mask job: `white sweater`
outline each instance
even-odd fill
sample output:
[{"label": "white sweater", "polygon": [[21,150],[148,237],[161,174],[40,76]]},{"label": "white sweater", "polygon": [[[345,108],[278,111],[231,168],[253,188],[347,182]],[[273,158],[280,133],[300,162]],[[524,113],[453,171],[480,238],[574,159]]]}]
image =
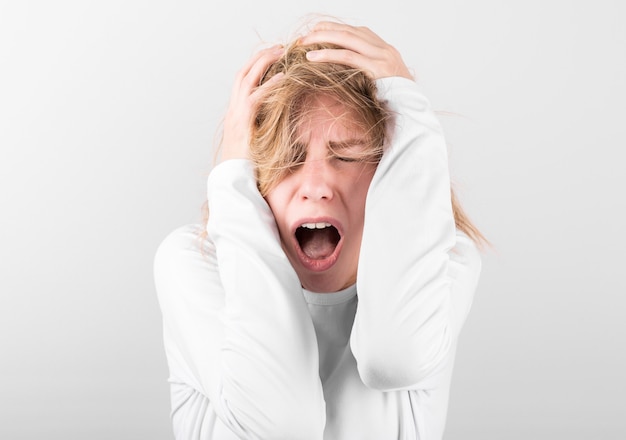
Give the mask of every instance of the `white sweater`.
[{"label": "white sweater", "polygon": [[164,323],[164,342],[170,373],[173,427],[177,439],[319,439],[332,440],[442,439],[457,338],[470,308],[481,265],[478,250],[467,236],[455,228],[451,205],[447,153],[441,127],[415,82],[400,78],[378,80],[379,94],[395,113],[392,141],[374,175],[367,197],[365,223],[356,285],[340,292],[323,294],[303,291],[296,274],[282,250],[272,212],[257,190],[251,163],[244,160],[229,160],[215,167],[208,179],[209,220],[207,240],[199,240],[200,226],[185,226],[174,231],[160,244],[155,260],[155,280]]}]

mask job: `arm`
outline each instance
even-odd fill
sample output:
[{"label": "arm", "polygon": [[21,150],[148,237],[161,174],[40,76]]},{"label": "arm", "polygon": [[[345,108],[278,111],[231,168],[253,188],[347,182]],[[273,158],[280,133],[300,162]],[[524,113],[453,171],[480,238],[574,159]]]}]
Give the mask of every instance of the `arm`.
[{"label": "arm", "polygon": [[209,384],[215,394],[220,393],[223,401],[227,398],[228,407],[238,414],[238,423],[257,423],[260,438],[278,438],[284,426],[289,438],[321,438],[325,414],[322,390],[318,370],[318,355],[314,330],[302,293],[299,280],[282,250],[271,211],[257,190],[251,164],[247,161],[230,161],[221,165],[209,179],[209,206],[211,214],[207,228],[211,239],[215,244],[220,277],[225,293],[225,309],[223,313],[224,341],[221,352],[222,367],[221,381]]},{"label": "arm", "polygon": [[[415,83],[400,77],[378,81],[380,89],[396,116],[393,127],[392,143],[379,165],[368,195],[358,277],[359,305],[351,342],[362,378],[366,384],[379,389],[402,389],[424,387],[420,383],[445,366],[461,325],[461,313],[456,320],[452,303],[452,279],[450,275],[450,258],[457,239],[451,205],[446,147],[441,128]],[[468,273],[456,263],[456,289],[462,291],[462,296],[472,298],[474,283],[468,283],[472,273]],[[473,258],[465,238],[464,247],[458,247],[462,258]]]},{"label": "arm", "polygon": [[421,389],[439,386],[436,379],[453,358],[456,339],[469,308],[480,269],[480,258],[470,239],[456,230],[452,213],[447,154],[442,130],[427,101],[411,77],[397,52],[369,30],[333,23],[321,23],[305,42],[329,41],[344,46],[343,50],[321,50],[312,58],[318,61],[342,62],[364,70],[377,80],[379,91],[396,117],[392,127],[392,141],[377,169],[368,194],[357,281],[359,304],[351,338],[351,345],[362,379],[366,385],[380,390]]},{"label": "arm", "polygon": [[480,270],[480,258],[472,241],[455,227],[451,207],[446,148],[441,128],[415,83],[398,78],[382,80],[379,86],[396,115],[392,144],[379,166],[368,196],[365,227],[359,267],[359,308],[351,341],[363,380],[371,386],[380,389],[428,388],[436,384],[429,380],[453,359],[453,351],[460,330],[469,310]]},{"label": "arm", "polygon": [[[200,405],[204,410],[182,418],[187,425],[202,425],[206,412],[212,410],[231,431],[242,438],[304,438],[311,439],[322,438],[325,421],[325,408],[318,370],[318,355],[313,326],[301,290],[298,278],[282,250],[271,211],[257,190],[251,163],[246,160],[226,160],[212,171],[208,181],[209,218],[206,257],[200,255],[199,247],[194,253],[189,239],[181,239],[180,234],[174,234],[161,245],[155,261],[155,277],[164,320],[166,348],[173,381],[186,383],[208,398],[210,407]],[[267,50],[257,55],[238,77],[225,124],[223,160],[245,157],[246,130],[240,130],[247,125],[255,97],[254,80],[277,55]],[[181,398],[181,406],[190,405],[190,398]]]},{"label": "arm", "polygon": [[[212,409],[226,426],[242,438],[322,438],[325,416],[324,402],[318,371],[318,356],[313,327],[301,291],[298,279],[281,249],[269,209],[257,191],[250,164],[246,161],[230,161],[215,168],[208,181],[211,214],[208,226],[210,241],[206,244],[205,255],[201,254],[197,237],[191,239],[189,231],[179,231],[169,236],[159,248],[155,262],[155,279],[164,321],[166,349],[172,377],[175,382],[184,382],[208,398]],[[199,423],[205,415],[198,414],[196,420],[185,420],[186,424]],[[178,426],[179,430],[187,430],[189,426]]]}]

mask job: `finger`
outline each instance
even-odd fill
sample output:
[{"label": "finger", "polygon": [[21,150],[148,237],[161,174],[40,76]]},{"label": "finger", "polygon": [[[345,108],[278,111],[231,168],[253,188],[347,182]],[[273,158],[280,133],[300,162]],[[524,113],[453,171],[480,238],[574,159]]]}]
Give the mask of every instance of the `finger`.
[{"label": "finger", "polygon": [[271,78],[262,84],[263,85],[258,86],[250,96],[254,100],[260,95],[264,94],[268,90],[275,86],[279,81],[279,80],[285,76],[284,72],[279,72],[271,77]]},{"label": "finger", "polygon": [[307,52],[306,56],[309,61],[316,62],[328,62],[346,65],[363,71],[372,78],[376,79],[393,76],[400,76],[410,79],[414,78],[402,60],[398,52],[392,46],[387,46],[386,48],[380,49],[376,56],[365,55],[346,49],[323,49]]},{"label": "finger", "polygon": [[304,44],[322,43],[324,42],[337,44],[343,46],[347,43],[360,41],[373,46],[382,46],[386,44],[379,36],[366,27],[356,27],[340,23],[332,22],[319,22],[311,31],[311,32],[303,37],[299,43]]},{"label": "finger", "polygon": [[336,22],[330,21],[322,21],[317,23],[311,30],[311,33],[319,31],[342,31],[351,32],[357,34],[362,34],[365,36],[376,39],[380,39],[380,37],[368,28],[363,26],[354,26],[343,23]]},{"label": "finger", "polygon": [[383,47],[363,39],[360,35],[356,35],[349,32],[339,31],[320,31],[313,34],[301,41],[301,44],[306,45],[320,43],[330,43],[355,52],[369,56],[376,56],[376,53]]},{"label": "finger", "polygon": [[[265,71],[270,64],[278,60],[284,52],[284,47],[281,45],[277,45],[272,47],[261,50],[254,55],[239,72],[237,76],[237,82],[241,83],[252,77],[252,78],[257,77],[260,79],[260,75]],[[253,79],[251,83],[255,83]]]},{"label": "finger", "polygon": [[283,47],[268,52],[258,59],[256,63],[252,67],[244,79],[245,85],[249,88],[255,88],[259,86],[261,80],[271,65],[277,61],[284,53],[284,49]]},{"label": "finger", "polygon": [[305,55],[309,61],[318,62],[326,62],[346,65],[363,71],[372,77],[376,77],[375,70],[375,62],[372,58],[351,50],[343,49],[323,49],[321,50],[310,51]]},{"label": "finger", "polygon": [[271,90],[280,80],[285,75],[283,72],[279,72],[271,77],[271,78],[261,85],[253,89],[246,99],[248,112],[252,119],[253,115],[257,110],[262,98],[268,90]]}]

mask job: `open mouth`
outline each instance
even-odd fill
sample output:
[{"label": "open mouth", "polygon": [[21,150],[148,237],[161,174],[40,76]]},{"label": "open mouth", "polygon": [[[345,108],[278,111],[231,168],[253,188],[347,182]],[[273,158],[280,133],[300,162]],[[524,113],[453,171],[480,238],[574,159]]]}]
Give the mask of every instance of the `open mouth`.
[{"label": "open mouth", "polygon": [[312,260],[323,260],[327,259],[333,255],[341,239],[341,236],[337,228],[328,222],[319,222],[315,223],[304,223],[296,229],[295,236],[300,248],[305,256]]}]

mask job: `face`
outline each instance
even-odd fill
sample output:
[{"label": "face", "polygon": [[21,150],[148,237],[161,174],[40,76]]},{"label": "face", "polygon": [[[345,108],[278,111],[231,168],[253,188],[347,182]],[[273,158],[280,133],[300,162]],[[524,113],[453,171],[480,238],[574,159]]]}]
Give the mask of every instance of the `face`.
[{"label": "face", "polygon": [[355,124],[344,106],[332,98],[320,95],[309,102],[310,116],[298,133],[306,154],[302,163],[297,166],[266,195],[266,199],[273,212],[280,233],[282,245],[304,288],[314,292],[336,292],[356,282],[357,267],[363,228],[366,195],[377,164],[361,160],[367,144],[364,131]]}]

